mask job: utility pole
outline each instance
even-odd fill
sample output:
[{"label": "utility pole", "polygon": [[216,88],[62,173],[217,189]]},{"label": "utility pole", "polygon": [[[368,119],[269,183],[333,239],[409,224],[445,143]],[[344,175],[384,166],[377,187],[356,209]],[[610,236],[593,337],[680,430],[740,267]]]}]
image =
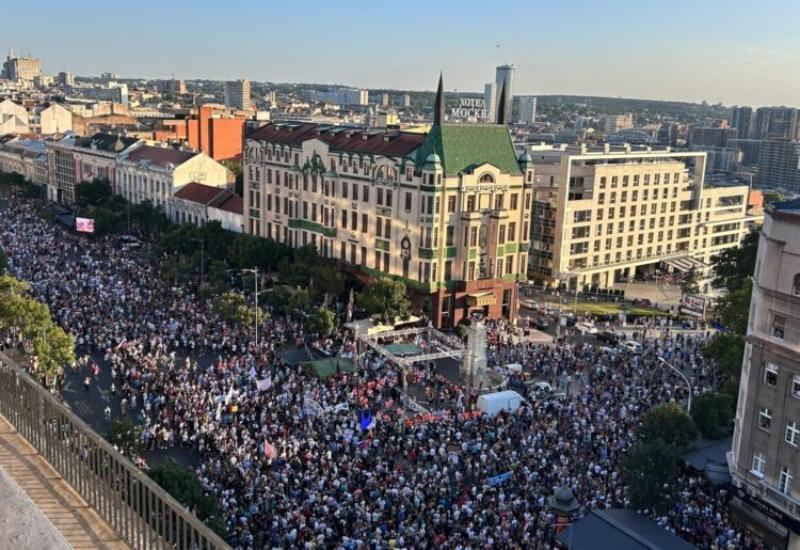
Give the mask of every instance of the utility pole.
[{"label": "utility pole", "polygon": [[241,271],[252,272],[254,275],[254,308],[255,318],[254,323],[255,327],[255,344],[257,351],[259,346],[258,331],[259,318],[258,301],[259,290],[258,289],[258,270],[255,266],[254,268],[244,269]]}]

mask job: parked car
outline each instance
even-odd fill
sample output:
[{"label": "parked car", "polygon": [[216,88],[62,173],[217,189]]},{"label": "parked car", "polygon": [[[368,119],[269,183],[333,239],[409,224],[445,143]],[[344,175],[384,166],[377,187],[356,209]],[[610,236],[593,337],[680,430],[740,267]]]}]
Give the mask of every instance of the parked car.
[{"label": "parked car", "polygon": [[530,324],[535,328],[540,331],[545,330],[549,328],[549,324],[545,318],[541,317],[537,318],[531,319]]},{"label": "parked car", "polygon": [[633,300],[633,306],[644,307],[649,307],[653,306],[651,300],[647,299],[637,299]]},{"label": "parked car", "polygon": [[540,398],[550,394],[553,392],[553,387],[547,382],[541,381],[530,383],[530,389],[534,396]]},{"label": "parked car", "polygon": [[588,334],[598,334],[598,329],[594,325],[586,322],[579,322],[575,324],[575,329],[583,335]]},{"label": "parked car", "polygon": [[605,330],[597,333],[597,339],[602,342],[607,343],[611,345],[616,345],[619,343],[620,339],[619,335],[613,332],[614,331]]},{"label": "parked car", "polygon": [[641,353],[643,348],[639,342],[628,340],[618,344],[618,347],[633,354],[637,355]]}]

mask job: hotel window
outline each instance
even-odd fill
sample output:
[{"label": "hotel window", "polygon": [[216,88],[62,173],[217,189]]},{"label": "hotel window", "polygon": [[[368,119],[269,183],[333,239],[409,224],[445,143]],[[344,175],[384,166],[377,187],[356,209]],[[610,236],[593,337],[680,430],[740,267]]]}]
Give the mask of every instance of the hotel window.
[{"label": "hotel window", "polygon": [[498,210],[502,210],[504,207],[504,195],[500,194],[502,195],[497,195],[495,198],[495,209]]},{"label": "hotel window", "polygon": [[599,193],[598,196],[598,204],[600,205],[604,205],[605,203],[605,193]]},{"label": "hotel window", "polygon": [[525,209],[528,210],[531,208],[531,194],[525,194]]},{"label": "hotel window", "polygon": [[347,212],[346,210],[342,210],[341,223],[342,228],[345,229],[347,228],[347,218],[348,220]]},{"label": "hotel window", "polygon": [[383,203],[383,189],[379,187],[377,190],[376,203],[378,205],[382,205]]},{"label": "hotel window", "polygon": [[449,282],[452,278],[452,261],[447,261],[445,262],[444,267],[444,280]]},{"label": "hotel window", "polygon": [[792,385],[792,395],[796,398],[800,398],[800,375],[795,375],[793,376]]},{"label": "hotel window", "polygon": [[471,195],[467,197],[467,212],[474,212],[475,210],[476,199],[474,195]]},{"label": "hotel window", "polygon": [[[366,267],[367,263],[367,248],[363,246],[361,248],[361,265]],[[407,278],[407,271],[405,275]],[[408,258],[405,259],[408,260]]]},{"label": "hotel window", "polygon": [[782,466],[780,470],[779,480],[778,485],[778,490],[783,494],[788,496],[791,492],[791,486],[793,477],[790,469],[786,466]]},{"label": "hotel window", "polygon": [[477,246],[477,238],[478,228],[476,227],[471,227],[470,230],[470,242],[469,247],[473,247]]},{"label": "hotel window", "polygon": [[344,181],[346,182],[342,182],[342,197],[346,199],[348,198],[348,189],[349,185],[348,182]]},{"label": "hotel window", "polygon": [[346,262],[346,243],[344,242],[340,242],[340,260],[344,262],[345,260]]},{"label": "hotel window", "polygon": [[358,213],[354,211],[353,210],[351,217],[351,227],[353,231],[357,231],[358,229]]},{"label": "hotel window", "polygon": [[513,274],[513,262],[514,258],[513,255],[508,255],[506,258],[505,266],[505,270],[506,274],[510,275]]},{"label": "hotel window", "polygon": [[405,211],[409,213],[412,209],[412,195],[410,192],[406,192],[405,195]]},{"label": "hotel window", "polygon": [[773,314],[771,326],[771,335],[776,338],[783,339],[785,331],[786,319],[785,317],[781,315]]},{"label": "hotel window", "polygon": [[454,230],[455,230],[454,226],[450,225],[449,224],[446,228],[446,246],[453,246],[454,244]]},{"label": "hotel window", "polygon": [[766,461],[766,457],[764,453],[759,452],[755,452],[753,456],[751,473],[759,477],[763,477],[765,469]]},{"label": "hotel window", "polygon": [[604,176],[600,178],[600,182],[599,187],[601,189],[605,189],[606,187],[607,182],[607,178]]},{"label": "hotel window", "polygon": [[362,214],[362,220],[361,231],[362,233],[366,233],[368,229],[368,215],[366,214]]},{"label": "hotel window", "polygon": [[381,251],[377,250],[375,250],[374,255],[374,267],[376,270],[380,270]]},{"label": "hotel window", "polygon": [[[622,185],[623,187],[627,187],[629,182],[629,176],[625,175],[624,177],[623,175],[623,180]],[[624,198],[623,199],[624,201]]]},{"label": "hotel window", "polygon": [[511,242],[515,241],[516,239],[516,222],[510,222],[508,226],[507,235],[507,240]]},{"label": "hotel window", "polygon": [[778,367],[775,363],[768,362],[765,367],[764,376],[764,383],[769,386],[774,387],[777,385],[778,375]]},{"label": "hotel window", "polygon": [[797,423],[793,421],[787,421],[786,425],[785,438],[786,443],[796,447],[800,441],[800,428],[798,428]]},{"label": "hotel window", "polygon": [[383,219],[377,216],[376,221],[376,234],[377,236],[381,236],[383,232]]},{"label": "hotel window", "polygon": [[390,190],[386,190],[385,201],[385,206],[390,207],[392,207],[393,199],[393,192]]},{"label": "hotel window", "polygon": [[387,219],[385,223],[385,238],[390,239],[391,237],[391,219]]},{"label": "hotel window", "polygon": [[365,184],[362,188],[362,200],[365,202],[369,202],[369,187]]},{"label": "hotel window", "polygon": [[758,424],[759,428],[768,432],[769,432],[771,428],[772,412],[770,408],[761,406],[759,409]]},{"label": "hotel window", "polygon": [[510,209],[512,210],[516,210],[518,206],[518,193],[514,193],[510,195]]},{"label": "hotel window", "polygon": [[794,275],[792,289],[792,294],[795,296],[800,296],[800,273]]},{"label": "hotel window", "polygon": [[612,176],[611,183],[611,188],[616,188],[618,183],[618,177],[616,176]]},{"label": "hotel window", "polygon": [[504,244],[505,242],[505,225],[500,225],[499,227],[498,240],[498,244]]}]

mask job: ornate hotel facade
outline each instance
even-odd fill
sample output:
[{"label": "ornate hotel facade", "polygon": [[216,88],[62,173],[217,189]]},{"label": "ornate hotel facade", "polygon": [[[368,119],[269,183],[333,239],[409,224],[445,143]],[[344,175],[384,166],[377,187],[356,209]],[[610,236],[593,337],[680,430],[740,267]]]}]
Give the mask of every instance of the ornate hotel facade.
[{"label": "ornate hotel facade", "polygon": [[506,124],[444,124],[441,81],[433,126],[427,134],[387,130],[367,130],[307,123],[270,123],[246,134],[244,147],[245,207],[245,231],[297,247],[313,244],[322,256],[338,261],[367,278],[389,276],[405,282],[415,309],[429,317],[436,326],[450,327],[477,310],[491,317],[516,317],[516,282],[525,278],[532,199],[533,167],[529,161],[517,159]]}]

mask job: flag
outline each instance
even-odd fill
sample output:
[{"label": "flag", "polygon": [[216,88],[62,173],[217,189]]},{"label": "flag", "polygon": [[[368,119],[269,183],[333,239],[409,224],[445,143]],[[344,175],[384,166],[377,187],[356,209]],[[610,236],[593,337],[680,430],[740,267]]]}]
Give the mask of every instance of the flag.
[{"label": "flag", "polygon": [[360,426],[363,432],[372,429],[375,425],[375,420],[373,417],[372,413],[369,409],[361,410],[360,417]]},{"label": "flag", "polygon": [[219,403],[216,410],[215,417],[216,421],[218,421],[221,419],[222,405],[223,404]]},{"label": "flag", "polygon": [[249,372],[249,377],[251,380],[256,378],[257,374],[256,370],[254,366],[251,366],[251,368]]},{"label": "flag", "polygon": [[269,443],[270,442],[265,441],[264,448],[264,453],[267,459],[272,460],[277,456],[277,453],[275,447]]},{"label": "flag", "polygon": [[487,483],[492,486],[497,486],[502,484],[509,480],[511,476],[511,472],[510,471],[487,479]]},{"label": "flag", "polygon": [[337,404],[333,409],[333,413],[337,413],[345,411],[349,411],[349,406],[347,402],[342,402],[344,403]]},{"label": "flag", "polygon": [[271,377],[268,375],[267,377],[261,380],[258,380],[257,385],[258,390],[264,392],[262,391],[266,391],[270,389],[272,385]]}]

